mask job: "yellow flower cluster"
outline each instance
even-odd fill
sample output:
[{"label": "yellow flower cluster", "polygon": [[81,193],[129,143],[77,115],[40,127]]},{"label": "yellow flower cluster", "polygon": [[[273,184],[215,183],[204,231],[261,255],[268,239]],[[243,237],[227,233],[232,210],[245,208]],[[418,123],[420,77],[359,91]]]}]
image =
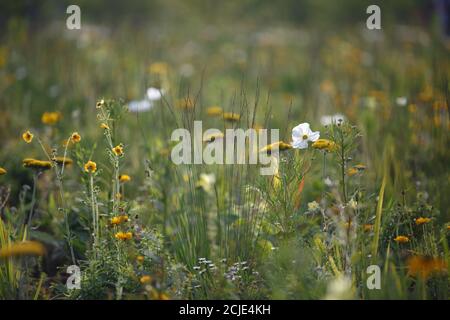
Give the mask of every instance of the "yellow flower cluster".
[{"label": "yellow flower cluster", "polygon": [[126,215],[122,215],[118,216],[111,218],[110,223],[111,221],[111,224],[116,226],[124,222],[125,222],[129,221],[129,217]]}]

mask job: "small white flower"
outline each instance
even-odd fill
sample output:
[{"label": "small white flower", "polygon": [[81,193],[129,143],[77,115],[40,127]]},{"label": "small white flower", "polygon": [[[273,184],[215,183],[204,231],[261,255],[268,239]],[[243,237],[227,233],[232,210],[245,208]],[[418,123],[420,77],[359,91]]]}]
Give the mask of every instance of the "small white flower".
[{"label": "small white flower", "polygon": [[128,103],[128,108],[130,112],[144,112],[150,110],[153,106],[153,104],[149,101],[146,99],[142,100],[138,100],[132,101]]},{"label": "small white flower", "polygon": [[294,148],[303,149],[309,148],[308,147],[308,142],[313,142],[320,138],[320,132],[318,131],[313,132],[310,128],[310,127],[309,123],[302,123],[292,129],[292,140],[293,140],[292,144]]},{"label": "small white flower", "polygon": [[320,208],[319,204],[315,201],[311,201],[313,202],[309,202],[308,205],[308,211],[315,211],[319,209]]},{"label": "small white flower", "polygon": [[162,89],[160,89],[151,87],[147,89],[147,96],[148,100],[152,101],[156,101],[161,99],[163,94],[164,94],[164,90]]},{"label": "small white flower", "polygon": [[342,114],[336,113],[338,114],[330,115],[325,115],[321,117],[320,121],[323,126],[327,126],[332,124],[336,124],[340,122],[345,121],[346,117]]},{"label": "small white flower", "polygon": [[[216,181],[216,177],[215,177],[214,173],[209,174],[203,173],[201,174],[200,175],[199,179],[197,182],[196,186],[202,188],[205,192],[210,193],[213,191],[213,188]],[[208,261],[209,263],[211,262],[209,261]]]},{"label": "small white flower", "polygon": [[406,106],[408,101],[406,97],[397,97],[396,100],[396,104],[399,106]]}]

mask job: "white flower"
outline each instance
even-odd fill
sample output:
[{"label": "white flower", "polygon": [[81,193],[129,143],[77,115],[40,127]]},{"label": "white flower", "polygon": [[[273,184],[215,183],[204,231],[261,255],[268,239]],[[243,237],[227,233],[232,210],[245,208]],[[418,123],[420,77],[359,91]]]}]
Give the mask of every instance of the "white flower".
[{"label": "white flower", "polygon": [[161,99],[163,94],[164,94],[164,90],[162,89],[160,89],[151,87],[147,89],[147,96],[148,100],[152,101],[156,101]]},{"label": "white flower", "polygon": [[329,282],[327,289],[327,293],[324,300],[346,300],[353,299],[354,295],[353,296],[352,280],[345,276],[338,276],[338,277]]},{"label": "white flower", "polygon": [[339,114],[331,115],[325,115],[321,117],[320,121],[323,126],[327,126],[329,125],[338,123],[344,121],[346,119],[344,115],[337,113]]},{"label": "white flower", "polygon": [[319,209],[320,209],[320,208],[319,204],[315,201],[311,201],[313,202],[309,202],[308,205],[308,211],[315,211]]},{"label": "white flower", "polygon": [[153,105],[149,100],[145,99],[143,100],[138,100],[132,101],[128,103],[128,107],[129,111],[134,112],[144,112],[150,110],[153,106]]},{"label": "white flower", "polygon": [[408,97],[404,97],[405,96],[401,97],[397,97],[396,100],[396,104],[399,106],[406,106],[408,101],[407,98]]},{"label": "white flower", "polygon": [[197,180],[196,186],[202,188],[205,192],[210,193],[213,191],[213,188],[216,181],[216,177],[215,177],[214,173],[209,174],[203,173],[201,174],[200,175],[198,182]]},{"label": "white flower", "polygon": [[310,127],[309,123],[302,123],[292,129],[292,140],[293,140],[292,144],[294,148],[303,149],[309,148],[308,147],[308,142],[313,142],[320,138],[320,132],[318,131],[313,132],[310,128]]}]

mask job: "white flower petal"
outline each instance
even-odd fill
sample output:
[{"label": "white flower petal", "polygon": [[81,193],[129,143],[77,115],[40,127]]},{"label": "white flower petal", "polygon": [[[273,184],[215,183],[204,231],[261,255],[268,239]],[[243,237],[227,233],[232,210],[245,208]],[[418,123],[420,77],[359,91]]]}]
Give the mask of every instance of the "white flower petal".
[{"label": "white flower petal", "polygon": [[318,131],[314,132],[312,132],[309,136],[308,140],[314,142],[319,139],[320,135],[320,132]]},{"label": "white flower petal", "polygon": [[296,141],[293,144],[293,148],[301,149],[305,149],[309,147],[308,146],[307,140],[300,140],[300,139]]}]

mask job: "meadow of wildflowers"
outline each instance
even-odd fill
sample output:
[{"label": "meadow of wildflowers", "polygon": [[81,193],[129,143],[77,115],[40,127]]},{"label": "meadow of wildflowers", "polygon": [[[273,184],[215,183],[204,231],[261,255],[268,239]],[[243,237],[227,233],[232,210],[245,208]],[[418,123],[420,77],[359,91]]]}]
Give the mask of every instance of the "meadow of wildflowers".
[{"label": "meadow of wildflowers", "polygon": [[[144,9],[131,0],[128,8],[109,8],[118,12],[113,19],[87,2],[80,1],[83,22],[80,31],[65,28],[66,9],[31,8],[39,17],[2,4],[0,43],[0,299],[449,299],[449,276],[450,198],[449,105],[450,43],[432,10],[432,23],[414,16],[422,1],[402,2],[393,10],[411,12],[412,20],[397,20],[387,11],[382,30],[367,30],[365,7],[346,0],[341,5],[358,17],[350,22],[338,7],[318,0],[315,12],[310,1],[285,1],[286,8],[309,7],[309,20],[300,13],[293,20],[294,10],[273,12],[256,1],[243,1],[240,5],[222,4],[216,9],[199,1],[148,1],[150,20],[141,16]],[[261,175],[259,164],[175,164],[172,155],[177,143],[170,139],[174,130],[182,128],[194,135],[194,121],[201,121],[203,130],[218,129],[201,137],[200,150],[222,149],[227,129],[279,129],[279,139],[256,147],[247,142],[246,151],[274,159],[275,170],[272,175]],[[252,3],[258,10],[236,20]]]}]

